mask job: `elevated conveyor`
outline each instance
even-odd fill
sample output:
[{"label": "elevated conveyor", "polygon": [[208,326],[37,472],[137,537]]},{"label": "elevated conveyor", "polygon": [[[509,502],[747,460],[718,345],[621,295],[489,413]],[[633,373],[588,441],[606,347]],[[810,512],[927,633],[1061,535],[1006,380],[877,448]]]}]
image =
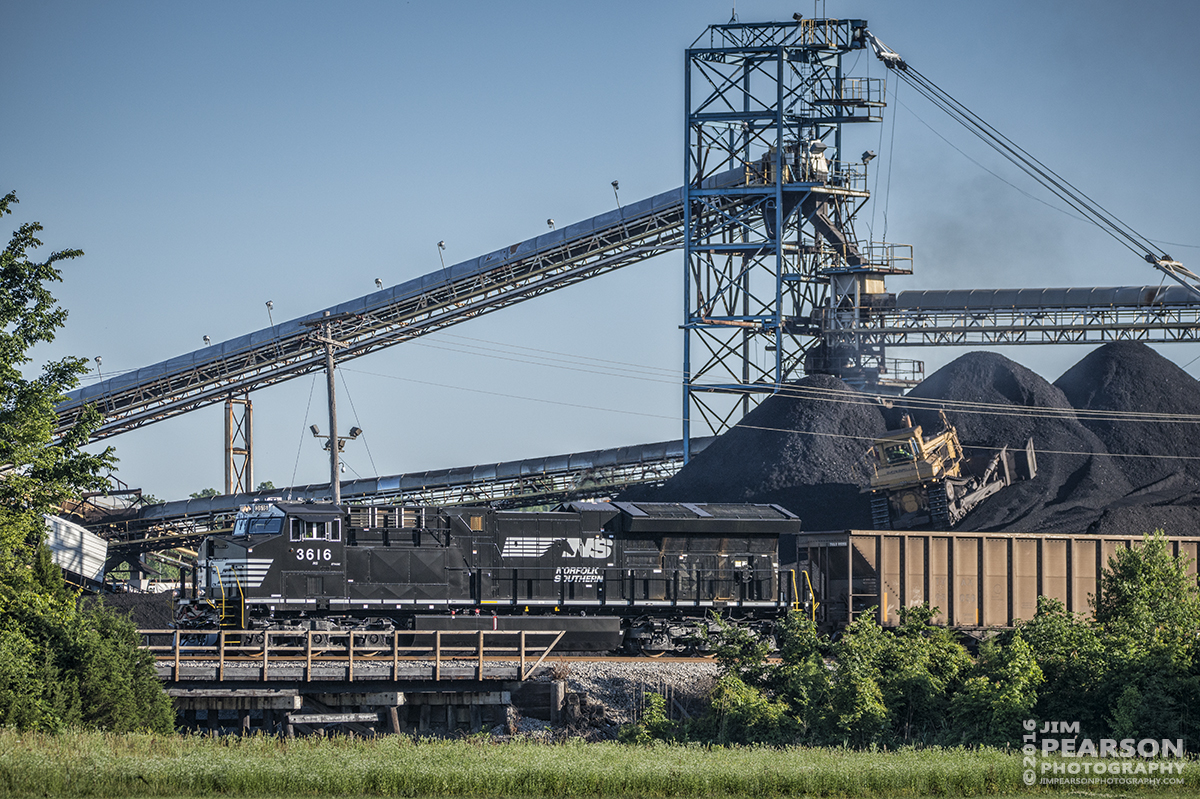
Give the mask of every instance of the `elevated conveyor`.
[{"label": "elevated conveyor", "polygon": [[[679,440],[473,466],[348,481],[341,484],[343,501],[356,503],[401,502],[418,505],[494,505],[500,507],[525,507],[612,495],[626,486],[665,481],[683,465],[683,444]],[[162,503],[94,519],[88,526],[109,538],[109,557],[118,560],[137,554],[188,545],[214,529],[226,527],[240,507],[270,495],[295,501],[328,501],[331,494],[329,484],[314,484],[251,494],[218,496]],[[713,439],[707,438],[692,441],[693,454],[704,450]]]},{"label": "elevated conveyor", "polygon": [[855,332],[864,342],[875,345],[916,347],[985,344],[1095,344],[1124,339],[1155,343],[1200,341],[1200,305],[1187,287],[1174,285],[1166,286],[918,291],[899,292],[893,306],[872,311],[865,324]]},{"label": "elevated conveyor", "polygon": [[[92,439],[101,439],[224,400],[229,397],[324,368],[322,346],[313,339],[310,323],[325,316],[353,315],[332,323],[332,337],[349,345],[337,352],[340,363],[681,247],[683,224],[683,189],[675,189],[592,218],[306,316],[101,381],[70,392],[58,408],[58,435],[70,428],[86,404],[96,404],[106,419]],[[744,170],[734,169],[713,177],[707,185],[726,187],[745,181]]]}]

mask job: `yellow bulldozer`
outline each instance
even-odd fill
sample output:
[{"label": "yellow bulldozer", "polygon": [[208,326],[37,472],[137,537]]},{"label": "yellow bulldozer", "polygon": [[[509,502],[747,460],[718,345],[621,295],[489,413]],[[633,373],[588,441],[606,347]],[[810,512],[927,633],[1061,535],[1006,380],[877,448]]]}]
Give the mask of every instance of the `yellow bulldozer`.
[{"label": "yellow bulldozer", "polygon": [[958,524],[974,507],[1013,482],[1033,478],[1037,471],[1036,455],[1031,437],[1022,450],[1012,451],[1006,446],[997,452],[971,455],[964,451],[956,430],[942,413],[942,431],[928,436],[905,415],[904,428],[888,432],[875,440],[869,454],[875,471],[869,487],[862,490],[870,494],[872,519],[875,529],[910,529],[926,526],[931,529],[948,529]]}]

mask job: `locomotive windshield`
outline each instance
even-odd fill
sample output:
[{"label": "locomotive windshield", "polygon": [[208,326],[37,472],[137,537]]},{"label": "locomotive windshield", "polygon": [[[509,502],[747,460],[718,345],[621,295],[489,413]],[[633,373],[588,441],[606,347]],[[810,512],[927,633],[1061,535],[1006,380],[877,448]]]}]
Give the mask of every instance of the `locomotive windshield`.
[{"label": "locomotive windshield", "polygon": [[284,518],[282,511],[272,505],[267,504],[246,505],[240,509],[235,519],[233,533],[235,537],[250,535],[276,535],[282,533]]},{"label": "locomotive windshield", "polygon": [[235,521],[234,536],[253,535],[278,534],[282,531],[283,517],[277,516],[273,517],[247,517],[239,518]]}]

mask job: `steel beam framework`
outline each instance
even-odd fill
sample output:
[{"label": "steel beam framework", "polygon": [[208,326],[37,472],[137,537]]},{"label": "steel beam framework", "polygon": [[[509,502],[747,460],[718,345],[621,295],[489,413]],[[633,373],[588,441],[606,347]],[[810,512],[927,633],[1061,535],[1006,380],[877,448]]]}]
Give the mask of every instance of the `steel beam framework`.
[{"label": "steel beam framework", "polygon": [[[816,324],[798,325],[794,320],[814,318],[821,308],[837,307],[842,293],[861,294],[855,287],[879,268],[853,237],[853,218],[866,199],[866,162],[851,163],[843,151],[842,128],[846,123],[879,122],[884,93],[883,81],[844,77],[841,57],[865,46],[863,20],[799,20],[793,22],[713,25],[687,50],[685,72],[685,235],[683,439],[690,440],[693,422],[716,434],[728,428],[750,409],[754,394],[774,391],[804,366],[806,356],[820,345],[822,331]],[[741,170],[746,178],[735,185],[711,188],[711,176],[731,170]]]},{"label": "steel beam framework", "polygon": [[[334,313],[352,311],[354,317],[333,324],[332,336],[349,344],[338,356],[341,362],[486,314],[680,247],[683,218],[681,195],[678,189],[560,231],[561,235],[541,237],[419,279],[330,309]],[[85,404],[96,404],[106,419],[92,438],[101,439],[224,400],[228,395],[243,393],[324,368],[321,346],[313,342],[302,322],[322,316],[320,312],[281,325],[72,392],[58,408],[57,434],[61,435],[76,422]]]},{"label": "steel beam framework", "polygon": [[[797,20],[793,22],[714,25],[686,51],[684,186],[327,310],[339,317],[329,335],[349,345],[338,356],[344,362],[682,247],[684,256],[683,458],[689,457],[694,433],[721,432],[734,424],[762,396],[803,372],[831,373],[861,387],[900,386],[920,374],[898,374],[885,348],[991,344],[1090,344],[1113,340],[1200,341],[1200,307],[1191,302],[1145,302],[1142,295],[1113,295],[1113,301],[1012,305],[1000,293],[964,308],[898,301],[884,286],[886,276],[911,273],[911,250],[901,245],[856,240],[854,219],[866,201],[869,153],[854,157],[842,136],[845,125],[881,121],[885,92],[884,80],[845,76],[842,59],[865,46],[865,20]],[[88,403],[97,406],[106,419],[93,438],[101,439],[234,397],[246,396],[243,428],[230,416],[226,435],[228,484],[245,489],[251,484],[249,391],[324,368],[323,351],[306,324],[325,315],[319,312],[76,390],[58,408],[58,435],[68,431]],[[498,501],[508,489],[523,497],[555,494],[562,485],[533,483],[499,488],[452,489],[472,501]],[[430,495],[421,501],[452,502],[449,493]]]},{"label": "steel beam framework", "polygon": [[[412,474],[360,479],[342,484],[342,500],[358,504],[403,503],[422,505],[485,505],[502,508],[532,507],[611,495],[629,486],[661,483],[673,476],[682,465],[683,442],[676,441]],[[119,522],[97,518],[87,526],[109,539],[110,556],[124,558],[130,554],[171,549],[192,544],[214,530],[229,528],[239,507],[268,495],[259,492],[165,503],[144,508],[135,516],[123,512]],[[328,500],[331,494],[329,483],[271,490],[270,495],[286,497],[291,501]],[[693,441],[694,452],[702,451],[713,439]]]},{"label": "steel beam framework", "polygon": [[973,345],[1098,344],[1114,341],[1139,341],[1151,343],[1200,342],[1200,304],[1190,306],[1158,307],[1106,307],[962,310],[916,308],[875,314],[871,320],[855,332],[860,340],[872,346],[916,347]]}]

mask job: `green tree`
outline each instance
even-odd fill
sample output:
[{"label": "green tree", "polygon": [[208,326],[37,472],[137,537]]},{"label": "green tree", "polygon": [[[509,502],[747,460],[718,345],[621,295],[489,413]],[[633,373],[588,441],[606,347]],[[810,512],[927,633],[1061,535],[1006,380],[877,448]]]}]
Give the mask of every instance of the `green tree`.
[{"label": "green tree", "polygon": [[205,488],[188,496],[193,499],[200,499],[221,496],[221,494],[216,488]]},{"label": "green tree", "polygon": [[[22,369],[30,363],[29,349],[52,340],[67,318],[46,285],[62,280],[57,264],[83,254],[77,250],[55,251],[44,262],[30,261],[29,252],[40,246],[40,224],[23,224],[0,255],[0,663],[0,723],[28,729],[54,730],[79,724],[113,730],[139,728],[169,730],[173,722],[169,703],[128,622],[101,611],[81,613],[44,545],[45,516],[66,499],[88,489],[101,490],[108,486],[104,476],[117,462],[110,447],[95,455],[80,450],[101,420],[96,409],[86,407],[73,426],[55,441],[56,405],[87,370],[86,359],[70,357],[48,363],[36,377],[27,378]],[[11,192],[0,199],[0,216],[9,215],[18,198]]]},{"label": "green tree", "polygon": [[[0,568],[12,581],[18,563],[26,563],[44,536],[43,516],[63,500],[82,490],[101,490],[108,484],[103,476],[116,463],[111,448],[94,455],[79,450],[101,419],[95,408],[86,408],[77,424],[54,443],[55,406],[87,370],[86,358],[70,357],[47,363],[39,375],[28,379],[21,369],[32,361],[28,351],[38,344],[52,342],[68,313],[58,305],[46,284],[62,280],[57,264],[82,255],[82,251],[72,249],[53,252],[44,262],[31,261],[28,253],[43,244],[37,237],[43,226],[26,222],[15,232],[0,256],[0,478]],[[17,199],[14,191],[0,198],[0,217],[10,215]]]},{"label": "green tree", "polygon": [[1169,541],[1161,530],[1145,537],[1141,547],[1118,550],[1102,573],[1098,594],[1093,600],[1095,629],[1104,653],[1103,671],[1097,682],[1097,698],[1092,709],[1114,733],[1137,733],[1137,737],[1198,739],[1200,723],[1189,710],[1200,705],[1200,595],[1195,576],[1189,574],[1189,559],[1171,555]]},{"label": "green tree", "polygon": [[1040,595],[1034,618],[1019,627],[1022,638],[1028,645],[1043,674],[1044,681],[1033,717],[1042,719],[1079,720],[1085,729],[1098,732],[1103,724],[1104,702],[1097,699],[1102,696],[1099,686],[1105,672],[1107,656],[1097,628],[1077,615],[1067,612],[1062,601]]},{"label": "green tree", "polygon": [[805,741],[819,743],[825,740],[825,725],[831,685],[829,670],[825,667],[824,656],[831,648],[828,640],[818,634],[815,622],[802,612],[792,611],[777,626],[776,636],[781,664],[770,673],[769,683],[776,695],[788,704],[791,718],[796,722],[798,735]]},{"label": "green tree", "polygon": [[933,625],[932,620],[941,611],[926,604],[899,609],[901,623],[892,636],[892,645],[885,650],[880,671],[881,688],[893,722],[893,731],[896,738],[903,741],[933,742],[946,734],[948,711],[952,696],[972,664],[968,653],[948,628]]},{"label": "green tree", "polygon": [[1161,530],[1144,538],[1142,546],[1117,550],[1102,573],[1098,595],[1093,598],[1095,623],[1117,635],[1137,637],[1143,640],[1158,639],[1174,642],[1193,641],[1200,630],[1200,593],[1195,576],[1188,574],[1188,561],[1171,555],[1168,540]]},{"label": "green tree", "polygon": [[1043,675],[1030,648],[1018,630],[1007,645],[990,639],[982,644],[978,659],[960,691],[955,694],[950,704],[950,711],[963,742],[969,744],[981,743],[999,746],[1019,743],[1022,732],[1021,721],[1032,717]]},{"label": "green tree", "polygon": [[875,608],[862,613],[846,628],[845,632],[834,648],[834,656],[837,662],[831,690],[827,724],[837,743],[858,746],[883,742],[888,738],[892,719],[881,688],[882,666],[892,644],[891,635],[882,630],[875,618]]}]

